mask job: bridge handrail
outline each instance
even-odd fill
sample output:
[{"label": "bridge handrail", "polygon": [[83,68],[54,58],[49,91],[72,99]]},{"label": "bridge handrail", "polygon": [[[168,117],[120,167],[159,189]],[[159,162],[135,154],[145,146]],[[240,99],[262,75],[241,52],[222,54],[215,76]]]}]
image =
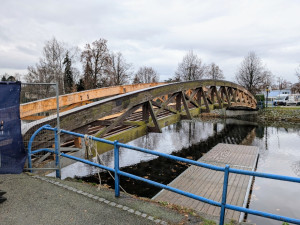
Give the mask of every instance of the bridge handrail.
[{"label": "bridge handrail", "polygon": [[[98,142],[114,145],[114,169],[103,165],[63,153],[58,154],[58,152],[50,149],[44,148],[32,151],[32,143],[36,135],[43,130],[47,130],[54,131],[56,137],[58,134],[57,128],[53,128],[49,125],[45,125],[41,127],[31,136],[28,147],[28,168],[32,173],[31,155],[43,151],[50,152],[56,154],[56,159],[59,160],[59,156],[65,157],[71,159],[115,173],[115,196],[119,198],[120,192],[119,184],[120,182],[119,177],[120,175],[145,182],[158,187],[195,199],[216,206],[221,207],[219,224],[223,225],[225,217],[225,209],[229,209],[237,211],[277,220],[298,224],[300,224],[300,219],[292,218],[269,213],[228,204],[226,204],[226,201],[229,173],[232,173],[257,177],[300,183],[300,178],[295,177],[250,171],[230,168],[228,165],[222,167],[200,162],[151,150],[120,143],[117,141],[111,141],[91,136],[88,136],[88,138]],[[177,161],[183,162],[213,170],[224,172],[224,178],[222,200],[223,201],[219,202],[209,199],[166,185],[147,179],[128,173],[121,171],[119,167],[119,148],[121,147],[154,155],[163,157]],[[86,135],[61,129],[59,132],[83,138],[86,138]],[[57,166],[56,176],[60,177]]]}]

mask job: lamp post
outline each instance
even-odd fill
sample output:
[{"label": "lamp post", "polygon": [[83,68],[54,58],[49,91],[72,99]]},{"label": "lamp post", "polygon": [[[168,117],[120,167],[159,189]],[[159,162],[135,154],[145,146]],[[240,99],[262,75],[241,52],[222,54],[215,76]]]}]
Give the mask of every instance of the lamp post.
[{"label": "lamp post", "polygon": [[270,92],[269,87],[268,85],[266,88],[266,109],[268,106],[268,93]]}]

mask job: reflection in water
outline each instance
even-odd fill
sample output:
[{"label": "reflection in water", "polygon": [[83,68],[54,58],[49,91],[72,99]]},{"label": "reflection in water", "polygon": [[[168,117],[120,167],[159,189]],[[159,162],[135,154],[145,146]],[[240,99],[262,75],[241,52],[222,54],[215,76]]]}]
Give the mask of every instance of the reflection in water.
[{"label": "reflection in water", "polygon": [[[299,134],[300,129],[293,129],[269,127],[258,127],[259,134],[263,129],[264,136],[258,135],[251,145],[259,146],[260,154],[257,171],[290,176],[300,176],[300,148],[299,150],[300,142]],[[293,183],[260,178],[255,178],[251,201],[250,202],[250,209],[265,211],[276,214],[300,219],[300,184]],[[248,214],[248,220],[257,224],[282,225],[282,222],[266,219]]]},{"label": "reflection in water", "polygon": [[[205,153],[219,143],[223,143],[238,144],[242,143],[247,136],[253,136],[254,126],[237,126],[233,124],[228,124],[223,121],[216,121],[204,122],[197,119],[192,121],[182,121],[176,124],[166,127],[161,134],[151,133],[145,136],[130,142],[129,144],[145,148],[154,149],[161,152],[195,160],[197,160]],[[120,164],[123,171],[156,181],[164,184],[168,184],[187,168],[189,165],[171,160],[142,153],[127,149],[122,149],[120,156]],[[138,181],[134,181],[127,178],[121,178],[121,185],[130,193],[145,197],[153,197],[160,189]],[[113,152],[107,152],[102,155],[102,159],[108,166],[113,167]],[[113,188],[114,180],[104,172],[101,176],[101,181],[106,183]],[[82,179],[91,182],[97,182],[97,176],[90,176]]]},{"label": "reflection in water", "polygon": [[[182,121],[182,122],[171,125],[162,129],[162,133],[150,133],[144,136],[130,142],[127,144],[131,145],[154,150],[168,154],[171,154],[188,148],[198,143],[206,140],[207,138],[212,137],[224,129],[224,124],[210,123],[198,121],[197,122],[187,121]],[[120,148],[120,168],[136,164],[142,161],[149,161],[158,157],[133,150]],[[68,167],[62,169],[62,178],[78,176],[84,176],[95,173],[99,170],[81,163],[76,163]],[[113,150],[101,154],[100,159],[105,165],[113,168]],[[80,165],[80,171],[76,170],[77,165]],[[198,160],[202,155],[196,154]]]}]

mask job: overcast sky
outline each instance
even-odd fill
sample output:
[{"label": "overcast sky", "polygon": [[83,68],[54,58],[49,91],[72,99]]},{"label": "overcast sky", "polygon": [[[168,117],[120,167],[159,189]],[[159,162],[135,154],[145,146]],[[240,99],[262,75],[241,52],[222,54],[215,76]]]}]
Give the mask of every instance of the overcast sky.
[{"label": "overcast sky", "polygon": [[86,43],[90,43],[100,38],[108,39],[109,50],[122,52],[128,62],[133,64],[136,70],[141,66],[153,66],[159,73],[162,81],[173,76],[178,64],[189,50],[193,50],[206,64],[214,62],[223,70],[226,79],[233,81],[236,71],[244,57],[250,51],[255,51],[276,77],[280,76],[292,82],[296,82],[295,69],[300,63],[300,0],[253,0],[249,1],[237,0],[226,1],[222,0],[190,1],[162,0],[158,1],[144,0],[121,1],[83,0],[60,1],[40,0],[1,0],[0,15],[0,74],[19,72],[25,74],[28,66],[37,63],[42,51],[45,42],[53,37],[70,45],[79,46],[82,50]]}]

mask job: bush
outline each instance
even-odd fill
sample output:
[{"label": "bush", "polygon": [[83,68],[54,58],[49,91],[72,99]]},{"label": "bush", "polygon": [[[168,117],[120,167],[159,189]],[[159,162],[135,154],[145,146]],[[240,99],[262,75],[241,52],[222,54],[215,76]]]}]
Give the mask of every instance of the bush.
[{"label": "bush", "polygon": [[260,95],[255,95],[255,99],[257,100],[257,107],[262,109],[263,108],[265,107],[265,96],[262,94],[258,94]]}]

